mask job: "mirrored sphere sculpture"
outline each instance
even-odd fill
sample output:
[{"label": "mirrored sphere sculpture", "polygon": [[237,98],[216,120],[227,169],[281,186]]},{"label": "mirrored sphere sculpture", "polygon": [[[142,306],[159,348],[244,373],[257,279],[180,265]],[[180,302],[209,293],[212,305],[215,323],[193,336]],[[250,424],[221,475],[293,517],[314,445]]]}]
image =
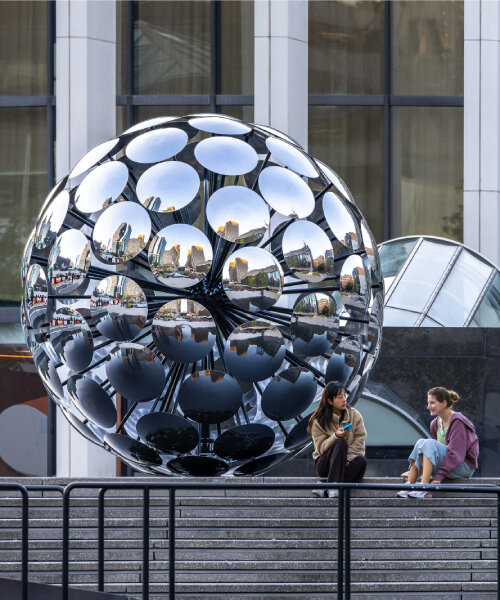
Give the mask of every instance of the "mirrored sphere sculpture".
[{"label": "mirrored sphere sculpture", "polygon": [[246,123],[234,117],[217,114],[199,114],[182,117],[156,117],[135,125],[119,136],[90,150],[47,196],[22,255],[21,275],[24,287],[21,315],[26,341],[47,392],[66,418],[86,439],[106,449],[140,472],[176,476],[249,476],[265,474],[312,444],[306,426],[328,380],[339,379],[351,393],[363,387],[380,351],[384,303],[384,291],[377,245],[346,184],[333,169],[310,156],[293,138],[271,127]]}]

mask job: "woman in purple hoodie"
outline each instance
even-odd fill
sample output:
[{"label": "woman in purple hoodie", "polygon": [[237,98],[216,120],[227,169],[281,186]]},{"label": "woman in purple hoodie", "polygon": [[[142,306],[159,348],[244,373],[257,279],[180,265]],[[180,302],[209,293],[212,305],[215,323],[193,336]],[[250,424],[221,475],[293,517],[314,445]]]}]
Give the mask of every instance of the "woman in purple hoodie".
[{"label": "woman in purple hoodie", "polygon": [[[453,411],[452,406],[460,399],[456,393],[441,387],[434,387],[428,391],[428,400],[427,404],[430,414],[435,417],[430,424],[432,439],[419,439],[409,457],[410,467],[408,474],[408,484],[414,484],[420,474],[422,484],[436,484],[441,483],[443,479],[465,479],[470,478],[478,467],[478,440],[474,426],[463,414]],[[403,497],[428,498],[432,497],[431,492],[402,490],[396,495]]]}]

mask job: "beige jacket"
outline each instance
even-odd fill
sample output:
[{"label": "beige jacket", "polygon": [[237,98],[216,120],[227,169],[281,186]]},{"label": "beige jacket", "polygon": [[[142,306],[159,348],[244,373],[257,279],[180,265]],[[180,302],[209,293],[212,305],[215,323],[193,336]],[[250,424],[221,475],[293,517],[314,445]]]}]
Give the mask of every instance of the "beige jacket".
[{"label": "beige jacket", "polygon": [[333,419],[325,429],[315,420],[312,425],[311,432],[314,444],[313,460],[317,458],[328,450],[331,446],[337,442],[338,438],[334,435],[338,428],[352,422],[353,426],[349,431],[347,439],[348,449],[347,459],[350,460],[357,456],[365,454],[365,440],[367,435],[362,416],[355,408],[347,408],[344,419],[341,424],[337,415],[333,414]]}]

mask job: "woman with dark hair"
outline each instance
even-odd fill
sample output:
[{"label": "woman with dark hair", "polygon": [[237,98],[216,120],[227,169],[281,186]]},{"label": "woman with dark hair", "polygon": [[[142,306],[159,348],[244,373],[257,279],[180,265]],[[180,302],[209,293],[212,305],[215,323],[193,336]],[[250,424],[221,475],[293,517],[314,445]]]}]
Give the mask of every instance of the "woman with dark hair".
[{"label": "woman with dark hair", "polygon": [[[465,479],[470,478],[478,467],[478,440],[474,426],[462,413],[453,411],[454,404],[460,399],[456,392],[440,387],[434,387],[428,391],[427,407],[431,415],[435,417],[430,424],[430,430],[432,438],[421,439],[417,441],[412,452],[409,457],[410,470],[402,476],[408,476],[408,484],[416,483],[418,476],[421,475],[421,483],[428,484],[432,480],[432,484],[441,483],[443,479]],[[401,497],[432,498],[431,492],[402,490],[396,494]]]},{"label": "woman with dark hair", "polygon": [[[345,387],[340,382],[332,381],[325,386],[321,399],[315,412],[311,415],[308,426],[308,430],[312,435],[314,446],[313,456],[316,473],[328,482],[361,482],[366,469],[365,446],[366,432],[362,416],[358,411],[347,404],[347,400]],[[320,497],[333,497],[339,495],[337,490],[314,489],[313,494]]]}]

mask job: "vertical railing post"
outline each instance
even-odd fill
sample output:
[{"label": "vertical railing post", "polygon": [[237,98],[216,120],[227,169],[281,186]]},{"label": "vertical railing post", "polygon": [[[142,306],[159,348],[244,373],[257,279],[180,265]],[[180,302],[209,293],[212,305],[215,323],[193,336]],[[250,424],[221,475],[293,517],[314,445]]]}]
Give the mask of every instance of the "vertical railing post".
[{"label": "vertical railing post", "polygon": [[99,490],[98,497],[98,592],[104,592],[104,496],[107,489],[103,488]]},{"label": "vertical railing post", "polygon": [[345,492],[345,507],[344,511],[345,515],[345,539],[344,537],[345,549],[344,557],[345,563],[345,587],[344,600],[350,600],[351,576],[351,525],[350,521],[351,517],[350,511],[351,489],[346,487]]},{"label": "vertical railing post", "polygon": [[149,600],[149,545],[150,541],[149,528],[149,488],[146,484],[143,490],[143,595],[142,593],[143,600]]},{"label": "vertical railing post", "polygon": [[169,537],[169,600],[175,600],[175,488],[171,487],[169,490],[169,523],[168,527]]},{"label": "vertical railing post", "polygon": [[337,600],[343,600],[344,564],[344,499],[345,489],[342,487],[338,489],[338,524],[337,531],[338,529],[337,552]]},{"label": "vertical railing post", "polygon": [[69,590],[68,591],[69,583],[69,501],[71,488],[66,487],[64,491],[63,496],[63,511],[62,534],[62,600],[68,600]]},{"label": "vertical railing post", "polygon": [[500,492],[497,492],[497,599],[500,600]]},{"label": "vertical railing post", "polygon": [[24,486],[20,486],[19,490],[22,497],[22,569],[21,590],[22,600],[28,600],[28,539],[29,515],[28,492]]}]

